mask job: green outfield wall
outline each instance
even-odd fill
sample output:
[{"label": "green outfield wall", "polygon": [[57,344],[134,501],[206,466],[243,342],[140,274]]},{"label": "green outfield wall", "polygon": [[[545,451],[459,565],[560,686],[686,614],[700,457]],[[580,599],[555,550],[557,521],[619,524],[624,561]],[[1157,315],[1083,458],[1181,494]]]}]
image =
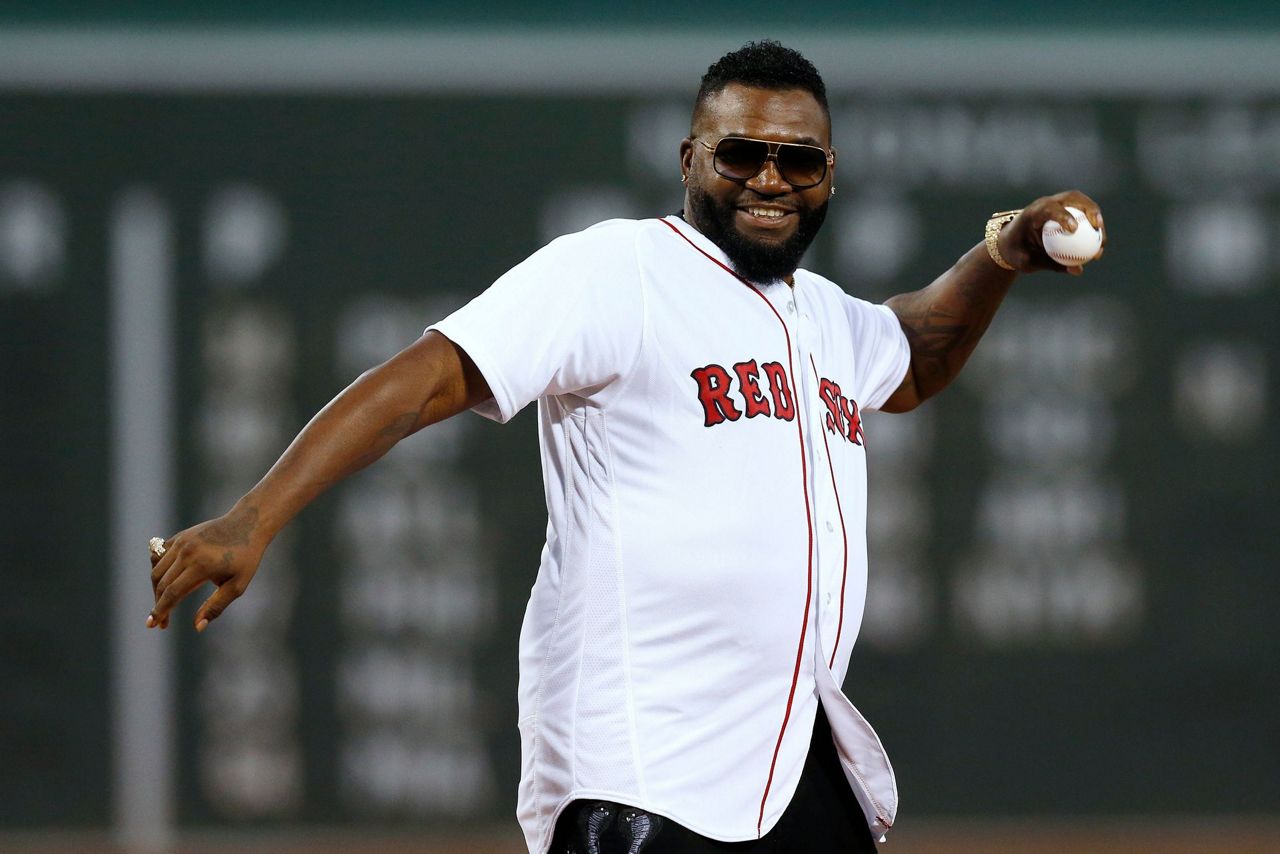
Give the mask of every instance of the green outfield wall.
[{"label": "green outfield wall", "polygon": [[[871,576],[867,612],[845,690],[878,729],[897,768],[904,823],[914,817],[1273,814],[1279,807],[1280,542],[1272,521],[1280,501],[1276,416],[1280,347],[1280,80],[1243,97],[1223,91],[1061,94],[969,86],[956,94],[835,87],[831,95],[840,192],[805,264],[873,301],[926,284],[980,239],[986,215],[1073,186],[1101,202],[1112,244],[1082,279],[1043,274],[1020,280],[961,380],[910,416],[868,416]],[[429,91],[182,91],[0,86],[0,502],[5,593],[0,598],[0,826],[103,826],[114,821],[112,531],[120,374],[111,363],[114,292],[145,279],[173,300],[159,316],[173,355],[162,418],[172,440],[173,523],[180,527],[221,511],[251,485],[314,411],[366,368],[387,357],[549,239],[605,218],[662,216],[680,205],[676,147],[687,126],[690,91],[462,93]],[[375,823],[436,830],[512,820],[519,765],[515,699],[517,632],[546,527],[533,414],[500,427],[470,414],[424,432],[316,504],[274,545],[251,591],[202,637],[175,619],[172,708],[177,827],[283,827]]]}]

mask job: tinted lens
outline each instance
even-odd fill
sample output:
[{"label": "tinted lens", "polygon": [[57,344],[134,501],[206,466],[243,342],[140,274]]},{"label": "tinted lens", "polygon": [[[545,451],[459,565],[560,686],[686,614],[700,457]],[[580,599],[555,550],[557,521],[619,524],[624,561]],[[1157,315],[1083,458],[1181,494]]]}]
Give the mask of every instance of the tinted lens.
[{"label": "tinted lens", "polygon": [[[732,180],[748,181],[760,172],[769,156],[770,144],[763,141],[743,138],[726,137],[715,148],[714,163],[717,173]],[[778,169],[783,179],[795,188],[803,189],[818,184],[825,176],[827,164],[825,151],[815,146],[783,143],[779,145],[776,160]]]},{"label": "tinted lens", "polygon": [[763,141],[735,138],[725,138],[720,141],[715,150],[714,162],[718,173],[727,178],[735,180],[748,180],[756,175],[764,165],[768,155],[768,145]]},{"label": "tinted lens", "polygon": [[822,150],[812,146],[784,144],[779,147],[777,158],[779,170],[784,180],[795,188],[804,188],[816,185],[825,177],[826,163],[826,153]]}]

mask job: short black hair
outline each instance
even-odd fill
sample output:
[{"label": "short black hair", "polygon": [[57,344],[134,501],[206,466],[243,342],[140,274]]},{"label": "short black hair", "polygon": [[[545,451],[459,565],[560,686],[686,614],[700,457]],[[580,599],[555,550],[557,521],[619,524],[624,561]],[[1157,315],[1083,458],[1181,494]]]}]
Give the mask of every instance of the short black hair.
[{"label": "short black hair", "polygon": [[829,117],[825,85],[815,66],[798,51],[784,46],[775,40],[761,40],[748,43],[736,50],[726,54],[710,66],[702,78],[693,111],[695,121],[702,104],[710,97],[718,93],[731,83],[772,90],[798,89],[810,92]]}]

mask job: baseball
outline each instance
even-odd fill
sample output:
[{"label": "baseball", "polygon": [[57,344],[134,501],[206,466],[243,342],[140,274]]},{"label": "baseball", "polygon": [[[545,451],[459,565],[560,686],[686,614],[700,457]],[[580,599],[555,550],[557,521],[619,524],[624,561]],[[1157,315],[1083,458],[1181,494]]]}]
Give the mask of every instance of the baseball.
[{"label": "baseball", "polygon": [[1042,244],[1049,257],[1058,263],[1069,267],[1082,265],[1095,258],[1101,248],[1102,234],[1092,226],[1083,211],[1072,206],[1065,209],[1072,214],[1077,222],[1077,230],[1072,233],[1066,232],[1058,222],[1052,220],[1046,223],[1042,230]]}]

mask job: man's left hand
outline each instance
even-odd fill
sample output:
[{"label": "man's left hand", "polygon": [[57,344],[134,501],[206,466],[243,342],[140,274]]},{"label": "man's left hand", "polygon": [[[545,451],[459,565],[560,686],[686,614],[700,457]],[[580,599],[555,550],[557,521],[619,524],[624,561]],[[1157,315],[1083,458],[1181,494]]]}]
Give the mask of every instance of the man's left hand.
[{"label": "man's left hand", "polygon": [[1045,269],[1077,275],[1083,274],[1083,266],[1064,266],[1051,259],[1046,253],[1042,241],[1042,230],[1049,221],[1057,221],[1068,233],[1076,231],[1076,219],[1065,209],[1069,206],[1083,211],[1089,221],[1102,235],[1102,247],[1095,258],[1101,257],[1107,243],[1107,236],[1100,207],[1090,198],[1075,189],[1037,199],[1022,209],[1021,213],[1001,231],[998,241],[1001,256],[1019,272],[1031,272]]}]

